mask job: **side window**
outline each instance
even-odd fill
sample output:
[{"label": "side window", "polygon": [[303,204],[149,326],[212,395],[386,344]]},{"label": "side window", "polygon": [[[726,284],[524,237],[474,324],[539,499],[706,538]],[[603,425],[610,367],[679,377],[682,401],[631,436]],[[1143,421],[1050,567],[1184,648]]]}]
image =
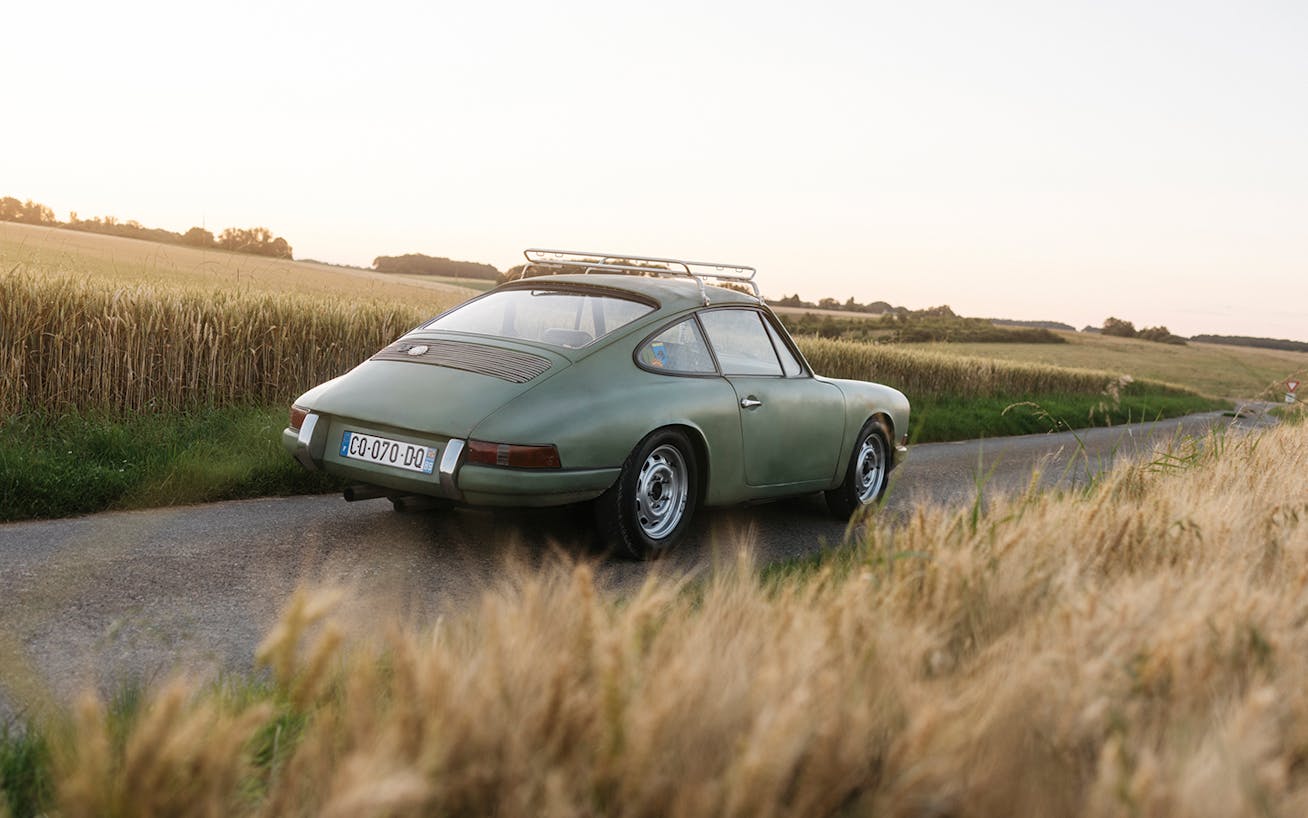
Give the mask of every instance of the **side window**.
[{"label": "side window", "polygon": [[694,319],[690,318],[663,330],[641,347],[637,355],[639,362],[646,367],[658,371],[686,374],[715,374],[716,369],[712,356]]},{"label": "side window", "polygon": [[777,353],[780,357],[783,369],[787,377],[793,377],[803,374],[803,367],[792,353],[770,321],[764,319],[764,323],[773,342]]},{"label": "side window", "polygon": [[720,364],[724,375],[768,375],[781,376],[783,373],[760,314],[753,310],[745,309],[719,309],[700,312],[700,318]]}]

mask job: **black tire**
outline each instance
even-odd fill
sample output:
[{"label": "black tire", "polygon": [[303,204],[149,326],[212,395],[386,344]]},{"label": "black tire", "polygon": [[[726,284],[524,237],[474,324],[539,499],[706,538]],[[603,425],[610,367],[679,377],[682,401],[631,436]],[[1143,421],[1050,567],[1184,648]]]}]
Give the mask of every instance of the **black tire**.
[{"label": "black tire", "polygon": [[675,429],[661,429],[652,433],[643,440],[626,460],[616,483],[595,501],[595,515],[599,535],[606,544],[635,559],[646,560],[659,557],[670,551],[685,534],[695,511],[699,487],[699,466],[694,448],[685,433]]},{"label": "black tire", "polygon": [[887,487],[891,463],[890,432],[882,420],[874,418],[868,420],[860,431],[846,468],[843,482],[836,488],[825,492],[826,502],[831,513],[839,519],[847,520],[858,510],[876,503],[883,497]]}]

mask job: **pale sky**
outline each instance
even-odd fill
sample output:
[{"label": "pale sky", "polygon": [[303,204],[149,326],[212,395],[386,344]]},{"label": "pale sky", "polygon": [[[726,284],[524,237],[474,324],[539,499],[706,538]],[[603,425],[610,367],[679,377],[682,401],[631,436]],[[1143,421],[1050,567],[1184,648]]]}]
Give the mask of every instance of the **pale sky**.
[{"label": "pale sky", "polygon": [[420,252],[510,267],[526,246],[590,249],[755,265],[765,294],[883,300],[915,308],[946,304],[965,315],[1058,320],[1080,327],[1112,315],[1187,335],[1208,332],[1308,339],[1308,2],[1092,2],[634,3],[82,2],[4,4],[2,34],[7,75],[0,87],[0,194],[48,203],[60,218],[109,214],[171,229],[265,225],[290,241],[297,257],[366,265],[377,255]]}]

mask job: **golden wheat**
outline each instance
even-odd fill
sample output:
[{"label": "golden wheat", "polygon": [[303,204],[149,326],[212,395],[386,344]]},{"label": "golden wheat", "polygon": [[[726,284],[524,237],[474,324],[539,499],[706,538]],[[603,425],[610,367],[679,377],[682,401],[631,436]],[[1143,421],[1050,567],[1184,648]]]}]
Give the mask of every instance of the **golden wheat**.
[{"label": "golden wheat", "polygon": [[355,305],[336,300],[281,294],[241,294],[144,285],[115,287],[59,275],[34,276],[13,272],[0,278],[0,415],[21,410],[133,412],[248,403],[283,404],[306,388],[344,372],[428,316],[405,306],[371,302]]},{"label": "golden wheat", "polygon": [[[892,346],[802,336],[795,339],[814,370],[830,377],[872,380],[892,385],[914,398],[935,397],[1014,397],[1049,395],[1099,395],[1133,381],[1130,377],[1111,372],[999,360]],[[1184,394],[1190,391],[1171,384],[1142,380],[1137,382],[1156,394]]]},{"label": "golden wheat", "polygon": [[[283,404],[310,386],[343,373],[428,316],[420,308],[370,301],[360,303],[286,294],[202,290],[177,286],[120,286],[58,274],[35,275],[15,271],[0,278],[0,414],[24,410],[138,412],[253,403]],[[943,396],[1027,396],[1053,394],[1099,395],[1124,379],[1111,373],[996,361],[814,338],[799,338],[800,347],[818,372],[835,377],[873,379],[896,386],[916,399]],[[1172,387],[1150,384],[1158,392]]]},{"label": "golden wheat", "polygon": [[1067,496],[1033,493],[995,500],[986,514],[923,507],[905,521],[867,519],[854,547],[819,571],[767,582],[744,557],[697,581],[656,577],[622,597],[603,591],[586,564],[516,569],[471,608],[432,625],[395,628],[381,642],[341,642],[315,594],[297,596],[259,654],[275,671],[277,708],[304,727],[272,766],[256,763],[249,750],[273,727],[265,704],[234,708],[212,693],[184,696],[173,686],[153,696],[124,743],[114,746],[111,722],[93,702],[80,711],[77,743],[60,756],[61,814],[155,815],[184,799],[190,814],[766,816],[881,815],[904,816],[1296,816],[1308,813],[1308,476],[1308,429],[1288,426],[1259,437],[1217,437],[1184,443],[1158,460],[1123,464],[1090,488]]}]

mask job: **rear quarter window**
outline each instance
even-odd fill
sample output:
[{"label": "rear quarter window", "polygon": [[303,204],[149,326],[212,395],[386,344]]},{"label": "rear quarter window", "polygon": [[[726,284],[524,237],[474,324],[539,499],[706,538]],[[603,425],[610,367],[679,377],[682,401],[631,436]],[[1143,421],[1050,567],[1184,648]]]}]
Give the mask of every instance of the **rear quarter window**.
[{"label": "rear quarter window", "polygon": [[640,347],[637,353],[637,360],[644,367],[653,371],[674,374],[716,374],[716,365],[695,319],[689,318],[662,330]]}]

